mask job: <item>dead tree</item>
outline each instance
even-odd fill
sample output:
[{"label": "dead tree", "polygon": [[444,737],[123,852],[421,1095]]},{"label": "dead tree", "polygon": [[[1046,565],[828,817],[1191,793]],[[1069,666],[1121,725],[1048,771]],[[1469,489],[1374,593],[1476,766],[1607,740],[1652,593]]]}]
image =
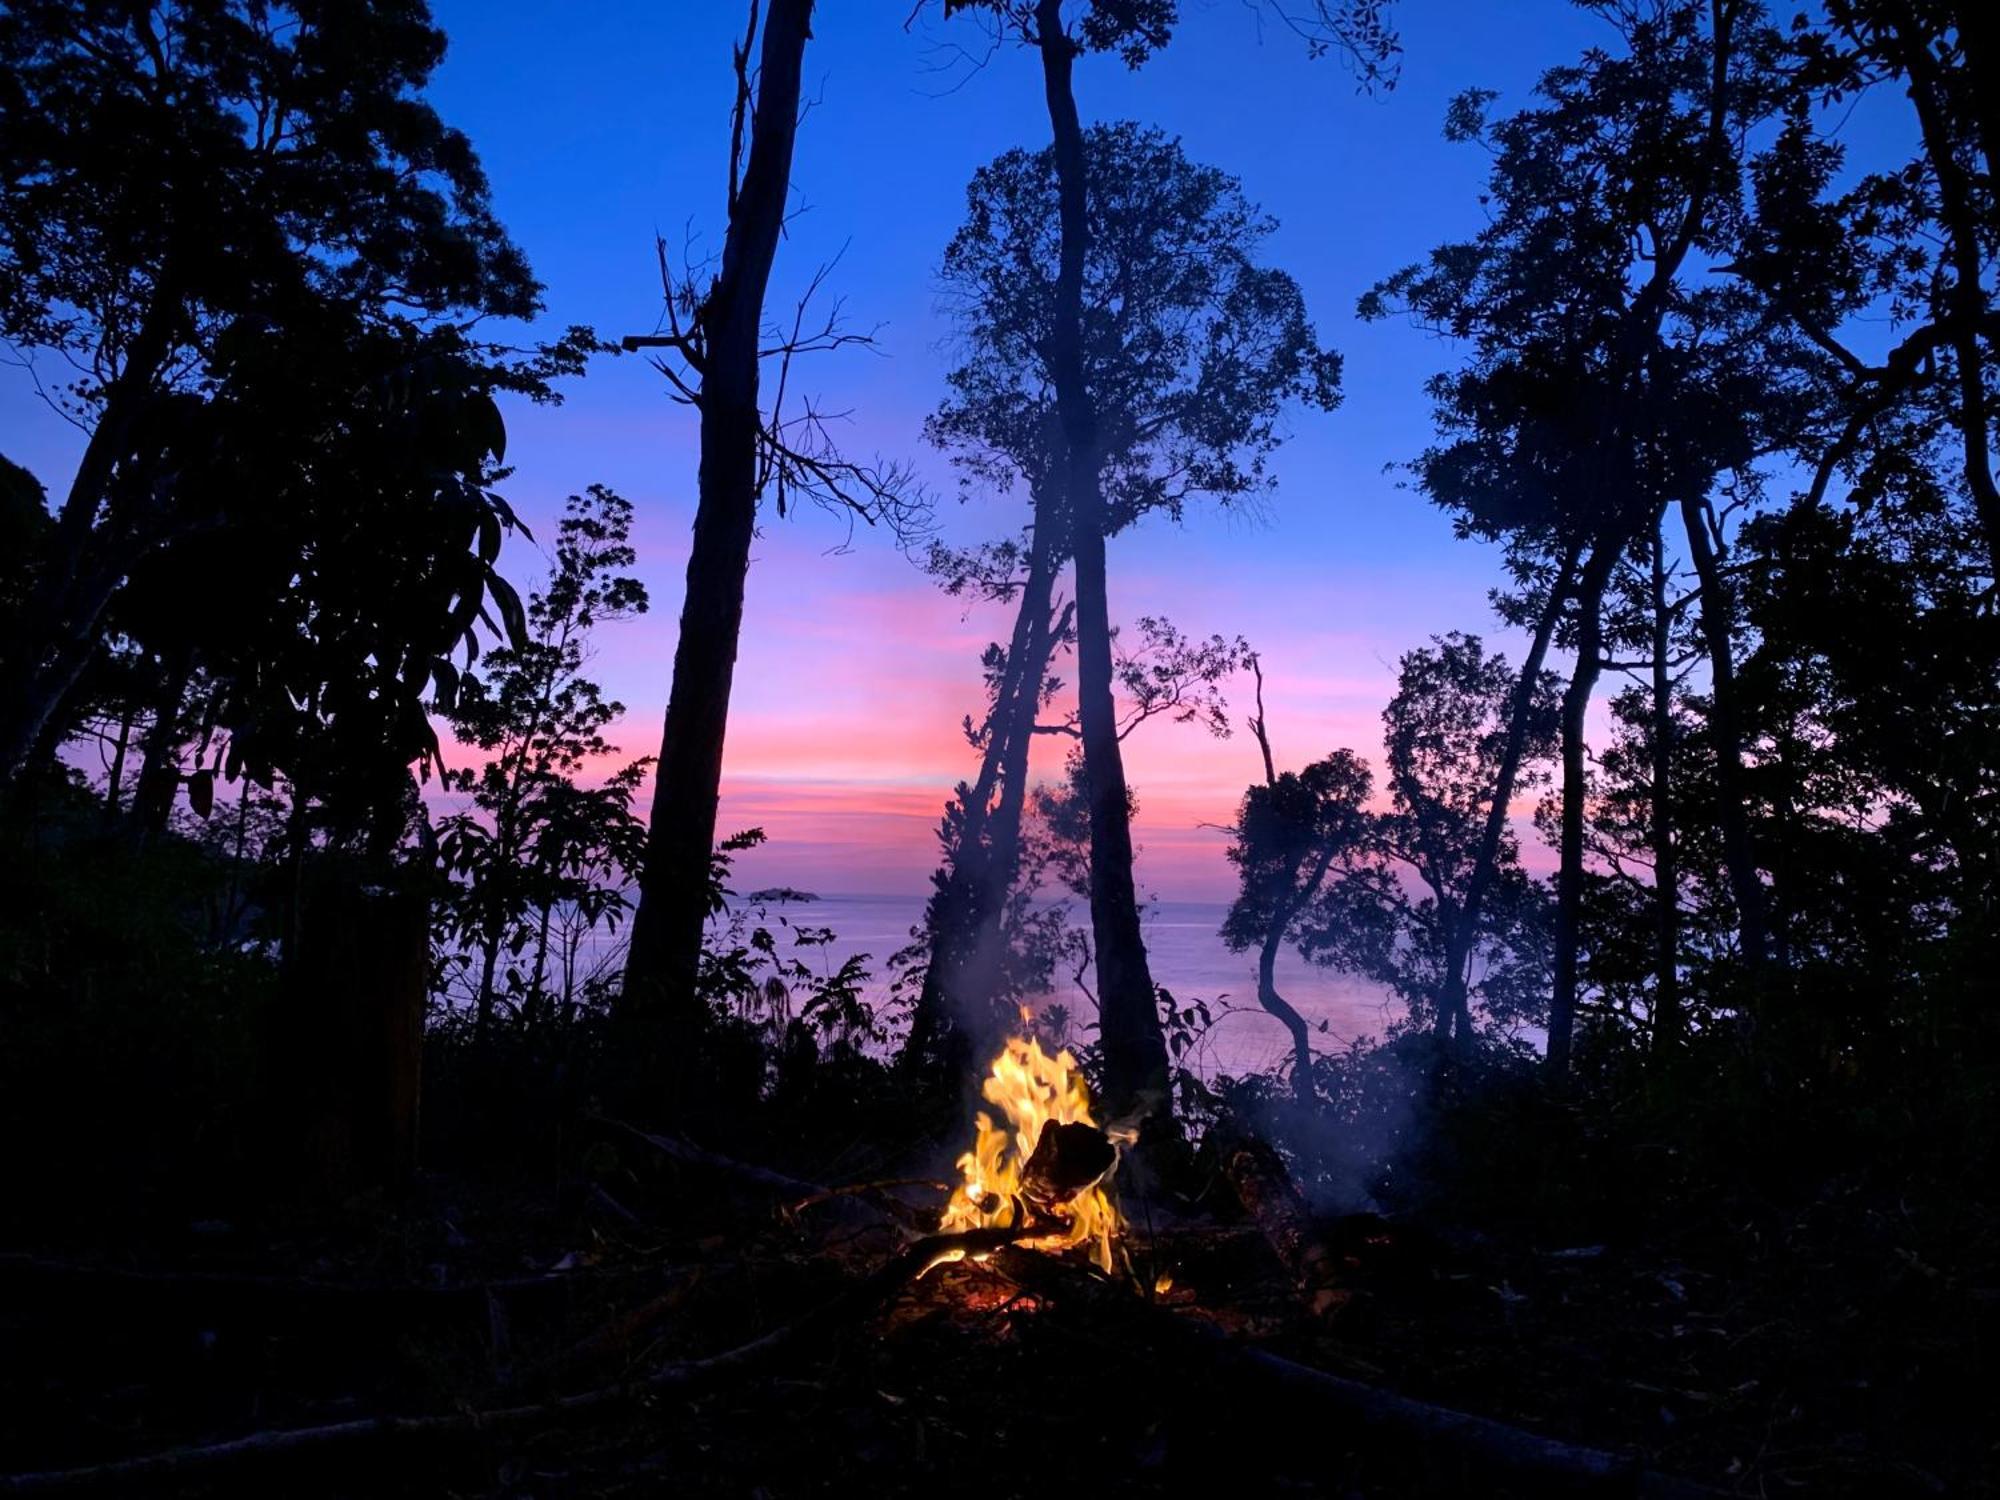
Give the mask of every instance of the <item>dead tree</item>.
[{"label": "dead tree", "polygon": [[[767,325],[764,308],[777,246],[785,222],[812,0],[772,0],[759,43],[757,5],[734,57],[737,85],[729,156],[728,224],[720,266],[704,289],[691,271],[676,277],[660,245],[666,309],[660,332],[625,339],[627,349],[658,348],[657,366],[700,418],[698,502],[650,826],[622,993],[621,1015],[638,1037],[641,1065],[670,1056],[688,1062],[686,1040],[700,1016],[696,984],[706,919],[728,711],[742,622],[746,579],[760,503],[768,494],[781,516],[800,495],[862,519],[907,521],[912,490],[903,471],[848,460],[833,446],[822,413],[809,402],[788,414],[787,391],[794,356],[869,342],[869,335],[843,330],[839,309],[810,327],[807,310],[827,271],[815,277],[788,328]],[[775,389],[767,408],[759,391],[764,363],[776,367]]]}]

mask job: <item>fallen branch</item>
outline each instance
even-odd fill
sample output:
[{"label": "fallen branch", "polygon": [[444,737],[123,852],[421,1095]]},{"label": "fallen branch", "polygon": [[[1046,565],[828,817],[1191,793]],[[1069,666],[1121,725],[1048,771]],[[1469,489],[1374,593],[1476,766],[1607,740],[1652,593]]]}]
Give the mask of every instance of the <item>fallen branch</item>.
[{"label": "fallen branch", "polygon": [[672,1161],[715,1173],[792,1200],[784,1210],[789,1214],[811,1205],[855,1197],[910,1229],[929,1229],[935,1222],[889,1194],[887,1188],[904,1185],[937,1186],[948,1192],[948,1185],[931,1183],[928,1179],[902,1179],[830,1188],[711,1151],[679,1137],[657,1134],[606,1116],[591,1116],[592,1122],[649,1146]]},{"label": "fallen branch", "polygon": [[623,1360],[668,1315],[678,1309],[703,1279],[708,1268],[698,1266],[671,1287],[637,1306],[623,1311],[518,1379],[516,1384],[529,1389],[550,1389]]},{"label": "fallen branch", "polygon": [[201,1474],[377,1442],[441,1442],[593,1416],[660,1393],[685,1391],[751,1367],[789,1347],[830,1328],[869,1314],[947,1255],[987,1253],[1037,1231],[1026,1228],[981,1229],[931,1236],[911,1243],[872,1272],[815,1309],[743,1345],[707,1358],[664,1365],[636,1379],[531,1404],[431,1416],[367,1418],[319,1426],[260,1432],[224,1442],[180,1447],[134,1458],[86,1467],[0,1476],[0,1495],[38,1495],[98,1491]]},{"label": "fallen branch", "polygon": [[1551,1438],[1489,1418],[1431,1404],[1288,1360],[1266,1351],[1239,1347],[1218,1331],[1182,1318],[1185,1326],[1256,1382],[1325,1413],[1391,1434],[1400,1441],[1435,1443],[1490,1467],[1537,1481],[1539,1493],[1622,1494],[1649,1500],[1716,1500],[1719,1491],[1647,1468],[1638,1459]]},{"label": "fallen branch", "polygon": [[413,1309],[457,1301],[481,1307],[493,1294],[511,1298],[553,1291],[571,1291],[589,1282],[645,1279],[685,1268],[648,1265],[588,1266],[486,1280],[429,1285],[411,1282],[347,1282],[325,1278],[263,1273],[140,1268],[64,1261],[16,1253],[0,1253],[0,1283],[17,1279],[37,1284],[38,1294],[69,1286],[92,1297],[168,1293],[210,1303],[228,1300],[407,1304]]},{"label": "fallen branch", "polygon": [[714,1172],[789,1198],[807,1197],[827,1192],[823,1186],[713,1152],[679,1137],[653,1133],[608,1116],[589,1116],[591,1122],[646,1145],[675,1162]]},{"label": "fallen branch", "polygon": [[1130,1294],[1130,1288],[1051,1257],[1013,1251],[990,1263],[1002,1274],[1037,1295],[1054,1300],[1066,1297],[1099,1306],[1116,1303],[1141,1324],[1148,1338],[1131,1343],[1135,1350],[1155,1341],[1206,1365],[1218,1365],[1247,1385],[1310,1409],[1314,1416],[1348,1421],[1389,1434],[1400,1444],[1431,1444],[1483,1466],[1534,1481],[1537,1494],[1625,1495],[1644,1500],[1720,1500],[1720,1492],[1646,1467],[1635,1458],[1550,1438],[1496,1420],[1432,1404],[1241,1345],[1210,1324],[1157,1307]]},{"label": "fallen branch", "polygon": [[807,1208],[850,1196],[863,1196],[871,1199],[892,1189],[903,1187],[925,1187],[948,1195],[952,1190],[952,1184],[928,1178],[895,1178],[822,1189],[787,1206],[787,1213],[795,1215]]}]

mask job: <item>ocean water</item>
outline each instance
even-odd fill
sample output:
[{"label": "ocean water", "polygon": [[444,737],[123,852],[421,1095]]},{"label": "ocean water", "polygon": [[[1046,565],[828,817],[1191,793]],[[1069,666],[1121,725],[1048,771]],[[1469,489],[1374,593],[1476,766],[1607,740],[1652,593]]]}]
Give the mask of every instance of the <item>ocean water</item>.
[{"label": "ocean water", "polygon": [[[1142,923],[1153,977],[1183,1004],[1198,998],[1208,1003],[1215,1020],[1190,1062],[1202,1077],[1272,1068],[1289,1054],[1289,1034],[1256,1004],[1256,954],[1231,954],[1218,933],[1228,906],[1215,902],[1162,900],[1149,905]],[[867,955],[871,999],[887,994],[889,957],[910,942],[909,931],[922,917],[923,896],[827,895],[811,901],[768,904],[765,921],[786,948],[784,925],[832,928],[837,940],[804,956],[829,973],[852,955]],[[1358,1036],[1381,1036],[1401,1005],[1377,986],[1310,965],[1288,948],[1278,960],[1277,988],[1310,1022],[1314,1051],[1337,1052]],[[1034,1004],[1061,1002],[1082,1018],[1093,1015],[1088,997],[1068,977],[1059,975],[1053,990]],[[1087,925],[1088,911],[1074,902],[1071,921]]]}]

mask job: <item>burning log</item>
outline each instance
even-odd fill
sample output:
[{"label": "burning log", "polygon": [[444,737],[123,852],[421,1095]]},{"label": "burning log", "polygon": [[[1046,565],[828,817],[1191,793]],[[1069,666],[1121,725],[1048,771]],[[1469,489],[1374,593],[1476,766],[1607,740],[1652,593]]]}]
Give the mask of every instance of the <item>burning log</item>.
[{"label": "burning log", "polygon": [[1051,1121],[1043,1126],[1040,1137],[1021,1174],[1021,1195],[1042,1210],[1051,1211],[1097,1185],[1115,1167],[1119,1152],[1102,1130],[1087,1123]]},{"label": "burning log", "polygon": [[1060,1051],[1051,1058],[1033,1038],[1011,1038],[993,1063],[982,1089],[983,1097],[1001,1111],[1004,1127],[983,1111],[976,1116],[974,1147],[957,1160],[963,1178],[944,1211],[943,1228],[1008,1227],[1031,1221],[1036,1234],[1021,1241],[1032,1249],[1054,1250],[1087,1248],[1093,1261],[1107,1272],[1114,1263],[1112,1246],[1123,1220],[1101,1184],[1117,1163],[1117,1149],[1093,1119],[1087,1086],[1070,1052]]}]

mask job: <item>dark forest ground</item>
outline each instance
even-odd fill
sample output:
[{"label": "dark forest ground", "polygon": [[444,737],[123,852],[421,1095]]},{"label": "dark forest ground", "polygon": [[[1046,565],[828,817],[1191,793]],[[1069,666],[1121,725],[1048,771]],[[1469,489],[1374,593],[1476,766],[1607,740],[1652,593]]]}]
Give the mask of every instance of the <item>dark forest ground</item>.
[{"label": "dark forest ground", "polygon": [[[1342,1294],[1321,1318],[1309,1315],[1253,1226],[1141,1213],[1130,1244],[1144,1282],[1171,1275],[1166,1294],[1037,1295],[991,1267],[942,1266],[881,1309],[744,1371],[582,1420],[532,1422],[439,1445],[362,1440],[321,1453],[197,1474],[167,1492],[495,1496],[905,1494],[1180,1493],[1199,1480],[1243,1492],[1373,1496],[1550,1493],[1430,1442],[1278,1399],[1162,1320],[1201,1319],[1240,1341],[1407,1395],[1632,1457],[1731,1495],[1995,1494],[1995,1321],[2000,1319],[2000,1234],[1990,1213],[1968,1202],[1922,1211],[1855,1188],[1793,1208],[1715,1203],[1665,1233],[1562,1244],[1422,1214],[1325,1222],[1342,1261]],[[522,1405],[739,1345],[821,1303],[900,1241],[880,1215],[851,1200],[780,1215],[768,1195],[620,1148],[617,1209],[596,1199],[561,1213],[508,1178],[426,1177],[399,1210],[362,1200],[329,1215],[155,1227],[143,1247],[47,1243],[0,1263],[0,1473],[56,1469],[264,1430],[397,1414]]]}]

